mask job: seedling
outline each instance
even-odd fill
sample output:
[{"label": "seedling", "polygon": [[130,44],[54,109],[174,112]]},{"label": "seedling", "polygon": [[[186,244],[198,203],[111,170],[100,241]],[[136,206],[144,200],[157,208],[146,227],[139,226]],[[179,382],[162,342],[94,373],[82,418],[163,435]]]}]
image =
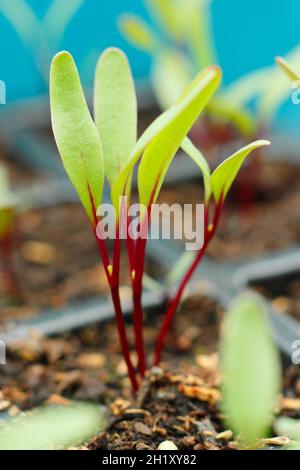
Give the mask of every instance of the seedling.
[{"label": "seedling", "polygon": [[205,254],[209,245],[217,230],[219,221],[226,198],[231,187],[239,172],[242,165],[251,152],[262,147],[270,144],[270,142],[263,140],[256,141],[248,145],[235,153],[218,166],[212,174],[208,163],[200,152],[187,137],[182,144],[182,148],[188,156],[189,155],[199,168],[203,176],[204,188],[204,202],[205,209],[204,232],[204,242],[203,246],[195,256],[193,261],[180,283],[176,293],[169,303],[164,321],[160,332],[155,354],[155,365],[160,362],[162,352],[165,339],[168,333],[174,316],[186,287],[191,278]]},{"label": "seedling", "polygon": [[48,84],[48,77],[49,63],[59,45],[66,30],[72,19],[79,10],[86,0],[70,0],[66,1],[56,0],[52,0],[49,7],[46,12],[44,17],[41,21],[36,15],[28,0],[0,0],[0,12],[10,23],[26,47],[32,55],[36,66],[43,80]]},{"label": "seedling", "polygon": [[5,289],[7,296],[12,300],[20,300],[21,296],[16,275],[13,268],[13,237],[15,217],[16,216],[17,202],[16,197],[11,193],[8,177],[4,167],[0,167],[0,264],[4,281]]},{"label": "seedling", "polygon": [[[218,62],[211,19],[211,0],[145,0],[145,4],[160,34],[155,33],[150,26],[137,16],[129,13],[123,14],[119,20],[120,30],[130,43],[150,55],[152,59],[152,68],[151,79],[154,91],[161,108],[165,109],[175,102],[195,74],[204,67]],[[241,138],[245,141],[254,136],[258,136],[269,129],[278,107],[283,103],[287,93],[287,83],[273,66],[247,74],[229,86],[222,86],[205,108],[204,122],[199,120],[191,130],[190,137],[194,144],[202,150],[209,150],[219,144],[224,144]],[[242,179],[243,174],[238,181],[233,195],[238,207],[242,209],[253,204],[257,200],[259,192],[257,174],[260,173],[261,157],[258,153],[256,158],[249,161],[247,175]],[[299,51],[295,50],[292,60],[299,60]]]},{"label": "seedling", "polygon": [[[166,109],[176,101],[186,86],[195,74],[204,67],[218,63],[211,22],[211,0],[145,0],[146,6],[161,34],[157,35],[148,24],[135,15],[127,13],[121,16],[119,23],[121,31],[128,41],[151,56],[153,62],[152,77],[152,84],[159,103],[162,108]],[[255,121],[246,108],[239,103],[226,98],[221,90],[210,102],[206,108],[206,113],[214,123],[217,123],[220,130],[224,122],[233,125],[245,137],[253,135],[257,130]],[[228,131],[219,132],[220,138],[226,139]],[[197,139],[196,131],[193,136]]]},{"label": "seedling", "polygon": [[[159,33],[153,31],[149,25],[136,15],[129,13],[123,14],[119,20],[119,27],[126,39],[133,45],[151,56],[153,65],[152,70],[152,84],[159,104],[164,109],[174,103],[192,76],[204,67],[218,62],[211,19],[211,6],[212,0],[145,0],[146,6]],[[216,125],[218,132],[211,135],[211,144],[222,143],[228,139],[234,137],[231,130],[225,127],[229,124],[238,131],[243,138],[260,134],[262,130],[269,129],[279,108],[285,101],[289,93],[289,88],[285,79],[273,65],[253,71],[245,75],[228,86],[223,86],[206,107],[205,113],[211,123]],[[298,46],[286,56],[286,60],[294,67],[300,66],[300,47]],[[201,125],[194,129],[192,136],[194,143],[201,144],[202,149],[207,144],[205,134],[201,133]],[[252,112],[248,111],[251,104]]]},{"label": "seedling", "polygon": [[220,352],[221,356],[223,383],[223,402],[222,407],[229,426],[241,440],[244,445],[254,449],[261,440],[269,435],[274,417],[274,410],[280,389],[281,376],[279,356],[272,341],[271,330],[262,301],[253,295],[246,293],[234,300],[227,315],[223,332]]},{"label": "seedling", "polygon": [[[286,76],[283,75],[275,64],[253,72],[247,76],[243,77],[227,88],[224,94],[225,99],[238,103],[242,106],[252,102],[255,106],[255,112],[257,120],[260,124],[260,128],[270,128],[271,125],[279,109],[290,95],[290,87]],[[300,65],[300,46],[297,46],[292,50],[283,58],[278,58],[284,68],[284,64],[286,65],[285,70],[287,73],[287,67],[290,68],[290,72],[295,69],[297,70]],[[289,78],[295,79],[289,75]]]},{"label": "seedling", "polygon": [[[137,391],[139,383],[135,368],[131,360],[119,292],[121,238],[119,233],[127,232],[126,245],[131,278],[134,313],[135,348],[138,358],[139,375],[144,377],[147,366],[143,335],[142,285],[147,238],[146,235],[153,205],[157,199],[168,169],[180,145],[196,162],[204,177],[206,214],[205,227],[205,242],[181,284],[167,311],[158,343],[155,363],[159,362],[162,346],[181,296],[186,285],[203,256],[210,241],[214,235],[225,198],[243,162],[251,151],[269,143],[265,141],[257,141],[242,149],[227,160],[211,175],[207,162],[202,155],[185,137],[220,84],[221,72],[217,67],[207,67],[191,82],[177,102],[154,121],[137,141],[137,107],[135,90],[129,64],[126,57],[120,50],[112,48],[105,51],[100,58],[96,69],[94,103],[95,123],[89,112],[75,64],[69,53],[63,52],[55,56],[51,67],[50,90],[52,122],[55,139],[66,170],[88,215],[97,243],[111,293],[122,350],[133,389]],[[102,200],[105,176],[111,189],[111,200],[116,213],[113,253],[111,258],[104,235],[105,228],[102,215],[98,210]],[[140,209],[139,222],[139,236],[135,238],[130,231],[130,199],[133,170],[139,160],[138,187]],[[209,220],[211,205],[214,209],[213,221]]]}]

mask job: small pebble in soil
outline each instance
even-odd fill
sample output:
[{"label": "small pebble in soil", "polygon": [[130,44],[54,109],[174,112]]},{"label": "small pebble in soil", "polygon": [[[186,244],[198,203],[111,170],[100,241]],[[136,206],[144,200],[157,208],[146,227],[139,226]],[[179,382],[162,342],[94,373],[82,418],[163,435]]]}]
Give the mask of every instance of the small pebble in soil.
[{"label": "small pebble in soil", "polygon": [[164,451],[177,450],[178,450],[178,447],[171,441],[164,441],[158,446],[158,450]]}]

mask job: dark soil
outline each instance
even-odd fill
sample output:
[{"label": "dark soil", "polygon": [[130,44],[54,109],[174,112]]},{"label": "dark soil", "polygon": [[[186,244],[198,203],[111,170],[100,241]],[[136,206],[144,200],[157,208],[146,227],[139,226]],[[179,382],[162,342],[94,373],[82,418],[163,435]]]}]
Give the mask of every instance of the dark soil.
[{"label": "dark soil", "polygon": [[[63,307],[73,301],[82,300],[101,294],[108,294],[107,282],[100,260],[95,239],[83,208],[79,205],[73,204],[64,204],[59,206],[41,210],[31,210],[20,215],[16,227],[14,263],[15,271],[22,294],[22,299],[19,305],[9,305],[8,298],[4,304],[2,296],[0,303],[0,322],[8,319],[21,318],[39,313],[46,309],[55,309]],[[129,284],[129,274],[127,266],[127,258],[125,253],[122,257],[121,270],[121,285]],[[0,291],[4,292],[5,284],[5,277],[0,277]],[[149,274],[154,274],[154,271],[149,269]]]},{"label": "dark soil", "polygon": [[263,295],[270,299],[275,309],[280,313],[284,313],[290,315],[300,322],[300,272],[295,272],[297,273],[279,276],[268,280],[251,283],[251,285]]},{"label": "dark soil", "polygon": [[[208,255],[217,260],[238,259],[244,257],[258,256],[263,254],[288,248],[293,246],[300,242],[300,193],[299,189],[300,169],[288,163],[265,161],[261,163],[258,175],[258,190],[255,203],[241,206],[237,206],[236,201],[228,200],[225,206],[218,231],[208,250]],[[201,177],[198,181],[177,184],[163,189],[160,198],[160,202],[187,204],[203,203]]]},{"label": "dark soil", "polygon": [[[17,343],[9,348],[6,366],[0,366],[0,406],[12,415],[45,402],[67,405],[69,399],[87,400],[108,405],[111,412],[111,421],[108,429],[88,446],[92,449],[156,449],[161,442],[169,439],[181,449],[233,449],[237,447],[230,430],[224,427],[219,407],[220,395],[220,379],[217,350],[222,310],[215,302],[199,295],[185,301],[176,316],[172,331],[168,338],[161,369],[154,369],[143,384],[137,397],[132,401],[125,365],[119,347],[115,323],[110,321],[101,326],[97,325],[57,338],[40,338],[33,334],[31,340],[25,344]],[[285,378],[285,397],[280,405],[283,413],[300,418],[300,378],[299,369],[290,369]],[[162,311],[146,313],[145,336],[150,359],[162,317]],[[133,343],[133,332],[129,321],[128,332],[131,346]],[[280,439],[271,444],[283,444]]]}]

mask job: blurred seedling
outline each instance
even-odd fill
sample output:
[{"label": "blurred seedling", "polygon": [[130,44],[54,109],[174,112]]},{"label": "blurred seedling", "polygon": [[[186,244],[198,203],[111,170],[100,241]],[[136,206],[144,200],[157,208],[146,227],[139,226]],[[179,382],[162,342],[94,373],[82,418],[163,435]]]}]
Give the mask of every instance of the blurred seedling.
[{"label": "blurred seedling", "polygon": [[14,226],[18,204],[17,199],[11,191],[8,176],[5,168],[0,166],[0,264],[3,281],[5,297],[14,302],[21,300],[21,295],[16,274],[14,268],[13,254],[14,250]]},{"label": "blurred seedling", "polygon": [[48,72],[51,59],[57,50],[66,30],[72,19],[80,9],[86,0],[69,0],[65,1],[59,0],[51,0],[50,4],[42,20],[37,16],[34,10],[30,5],[29,0],[0,0],[0,13],[7,19],[31,54],[42,79],[48,84],[49,73]]},{"label": "blurred seedling", "polygon": [[[211,20],[211,0],[145,0],[145,4],[153,21],[160,33],[154,32],[150,26],[139,17],[130,13],[123,14],[119,20],[120,30],[128,41],[151,56],[153,64],[151,78],[154,91],[162,109],[166,109],[176,101],[195,74],[205,67],[218,63]],[[218,132],[212,132],[213,146],[219,139],[222,143],[232,136],[226,135],[230,132],[227,125],[236,127],[245,138],[255,133],[256,124],[253,118],[244,107],[232,105],[233,101],[222,99],[222,92],[218,92],[206,107],[205,114],[208,118],[213,130],[215,122]],[[193,140],[197,145],[201,143],[203,148],[212,144],[205,141],[210,138],[207,133],[209,126],[203,127],[200,122],[191,133]]]},{"label": "blurred seedling", "polygon": [[281,385],[281,372],[279,354],[273,342],[271,330],[265,306],[260,298],[253,294],[245,293],[236,298],[230,307],[226,317],[222,334],[220,350],[222,375],[223,379],[223,393],[222,410],[226,418],[227,424],[244,447],[252,449],[262,446],[261,440],[270,436],[274,419],[274,411],[278,402]]},{"label": "blurred seedling", "polygon": [[[152,60],[151,82],[158,102],[161,108],[166,109],[176,101],[196,73],[206,66],[218,63],[211,14],[212,0],[144,0],[146,6],[156,30],[138,16],[127,12],[119,17],[119,27],[125,38],[136,47],[151,56]],[[212,165],[217,166],[219,157],[218,145],[231,143],[237,140],[246,141],[254,136],[259,136],[269,131],[277,110],[283,103],[289,90],[285,79],[281,76],[275,66],[255,70],[227,86],[222,86],[205,108],[202,119],[197,121],[191,130],[190,137],[194,144],[203,151],[213,150],[210,154]],[[243,215],[248,214],[245,210],[259,200],[261,185],[257,177],[260,173],[262,154],[258,151],[256,156],[247,163],[247,169],[241,173],[233,193],[233,198]],[[300,63],[300,49],[296,48],[290,55],[292,61]]]},{"label": "blurred seedling", "polygon": [[[144,0],[147,9],[156,28],[155,32],[150,25],[134,14],[128,13],[123,14],[119,19],[120,30],[130,43],[151,56],[153,65],[152,70],[152,83],[158,102],[163,109],[168,107],[175,102],[186,85],[197,72],[206,66],[218,63],[211,14],[212,0]],[[209,116],[210,122],[222,123],[228,123],[234,126],[243,138],[269,130],[278,110],[289,94],[289,88],[286,81],[280,74],[275,66],[270,66],[250,72],[229,85],[223,86],[206,107],[205,114]],[[300,64],[300,47],[298,46],[289,53],[286,58],[288,62],[295,66]],[[193,134],[195,144],[205,145],[204,141]],[[214,135],[214,142],[218,141],[218,136]],[[250,105],[254,108],[250,112]],[[220,135],[222,142],[222,131]]]},{"label": "blurred seedling", "polygon": [[23,414],[6,423],[0,423],[0,450],[63,450],[82,445],[100,433],[107,426],[107,416],[105,408],[98,405],[82,402],[74,402],[70,401],[64,405],[45,405]]},{"label": "blurred seedling", "polygon": [[[155,364],[159,363],[163,346],[174,315],[187,284],[204,255],[216,231],[220,215],[228,192],[246,157],[254,150],[270,143],[266,141],[256,141],[240,150],[226,160],[211,174],[207,161],[199,151],[186,137],[191,128],[218,88],[221,80],[221,73],[218,67],[208,67],[201,71],[187,87],[177,102],[156,119],[137,141],[137,107],[136,94],[129,64],[125,55],[120,50],[113,48],[105,51],[101,56],[97,66],[95,78],[94,105],[95,123],[91,116],[83,92],[76,66],[69,53],[63,51],[53,58],[50,81],[50,95],[53,132],[65,169],[77,192],[90,220],[110,289],[115,312],[120,341],[130,380],[135,391],[139,388],[138,374],[131,358],[119,289],[121,238],[120,233],[126,233],[126,246],[131,277],[135,342],[139,374],[142,379],[148,367],[144,344],[142,295],[147,236],[153,205],[157,200],[169,167],[180,146],[197,164],[203,176],[205,197],[205,237],[203,247],[196,253],[193,261],[168,306],[159,335],[155,355]],[[111,189],[111,201],[116,212],[113,252],[110,257],[105,237],[105,218],[98,210],[101,206],[105,176]],[[139,209],[137,237],[132,232],[132,217],[130,213],[133,170],[138,163],[138,195]]]}]

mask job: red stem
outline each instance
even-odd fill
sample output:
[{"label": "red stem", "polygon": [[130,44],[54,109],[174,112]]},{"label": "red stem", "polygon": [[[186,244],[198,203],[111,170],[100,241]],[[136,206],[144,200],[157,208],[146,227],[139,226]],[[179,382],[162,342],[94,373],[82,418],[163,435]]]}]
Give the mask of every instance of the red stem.
[{"label": "red stem", "polygon": [[94,234],[96,238],[99,251],[105,270],[108,282],[110,286],[111,296],[113,302],[119,338],[123,356],[128,370],[128,375],[132,385],[133,392],[136,393],[139,387],[136,376],[135,370],[131,361],[130,352],[123,312],[121,305],[119,287],[120,257],[120,246],[119,227],[116,228],[116,232],[113,256],[113,265],[111,266],[105,240],[98,238],[96,230],[98,222],[94,200],[91,192],[89,189],[90,198],[93,211],[94,220],[92,224]]},{"label": "red stem", "polygon": [[131,361],[128,343],[127,338],[125,325],[124,318],[121,306],[119,292],[119,287],[111,287],[111,295],[113,302],[115,311],[117,327],[118,329],[119,337],[123,355],[125,360],[128,371],[128,375],[130,379],[134,393],[138,390],[139,386],[136,377],[134,368]]},{"label": "red stem", "polygon": [[154,365],[157,366],[160,362],[163,349],[166,337],[170,329],[174,315],[177,309],[185,289],[188,283],[202,259],[210,242],[214,235],[217,228],[223,203],[223,197],[221,196],[220,200],[216,207],[214,217],[213,224],[210,230],[208,216],[208,209],[206,209],[205,216],[205,231],[204,244],[203,246],[196,256],[195,259],[182,280],[174,296],[169,303],[159,335],[156,345],[154,357]]},{"label": "red stem", "polygon": [[138,291],[133,293],[133,308],[134,306],[133,318],[135,338],[135,345],[138,356],[138,361],[139,371],[142,378],[144,378],[147,367],[146,357],[145,353],[143,331],[143,310],[141,298],[142,298],[141,291],[137,290]]},{"label": "red stem", "polygon": [[[132,278],[133,300],[134,311],[133,312],[133,318],[135,337],[135,345],[138,356],[139,366],[139,371],[142,378],[144,377],[147,368],[147,364],[145,352],[143,332],[143,318],[142,295],[142,284],[144,269],[144,262],[147,239],[144,233],[146,227],[141,221],[140,237],[136,240],[135,265],[135,270]],[[147,223],[149,215],[144,219]]]}]

